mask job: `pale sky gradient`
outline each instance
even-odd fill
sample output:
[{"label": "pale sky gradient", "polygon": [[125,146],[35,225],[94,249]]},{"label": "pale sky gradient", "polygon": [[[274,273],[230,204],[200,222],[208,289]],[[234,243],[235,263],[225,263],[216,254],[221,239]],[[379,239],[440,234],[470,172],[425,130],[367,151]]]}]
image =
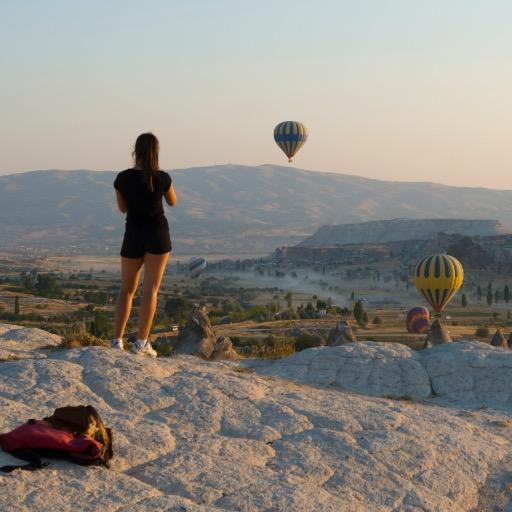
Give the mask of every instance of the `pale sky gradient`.
[{"label": "pale sky gradient", "polygon": [[0,174],[37,169],[122,169],[130,165],[130,153],[136,134],[151,129],[161,140],[163,169],[226,163],[288,165],[272,138],[274,125],[283,120],[298,120],[309,128],[309,140],[293,162],[297,167],[357,174],[378,179],[425,180],[457,185],[512,188],[512,3],[508,0],[220,0],[98,1],[0,0]]}]

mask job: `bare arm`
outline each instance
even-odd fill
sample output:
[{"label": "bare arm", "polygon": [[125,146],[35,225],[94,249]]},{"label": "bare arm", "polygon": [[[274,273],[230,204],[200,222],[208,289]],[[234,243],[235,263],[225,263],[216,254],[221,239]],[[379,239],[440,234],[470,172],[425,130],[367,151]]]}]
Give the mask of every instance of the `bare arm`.
[{"label": "bare arm", "polygon": [[116,196],[118,208],[120,212],[125,213],[127,212],[127,208],[126,203],[120,192],[116,189]]},{"label": "bare arm", "polygon": [[165,199],[167,203],[171,207],[175,205],[177,201],[177,197],[174,188],[173,184],[171,182],[171,185],[167,191],[164,195]]}]

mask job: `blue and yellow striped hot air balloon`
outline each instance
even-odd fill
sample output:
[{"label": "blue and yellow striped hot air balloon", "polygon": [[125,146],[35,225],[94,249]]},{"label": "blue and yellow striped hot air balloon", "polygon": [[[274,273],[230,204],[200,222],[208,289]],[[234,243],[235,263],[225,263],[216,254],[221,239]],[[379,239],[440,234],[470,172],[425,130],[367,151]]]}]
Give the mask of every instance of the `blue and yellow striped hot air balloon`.
[{"label": "blue and yellow striped hot air balloon", "polygon": [[414,273],[414,284],[418,290],[437,313],[440,313],[460,288],[464,279],[464,272],[461,264],[455,257],[445,254],[434,254],[421,259],[416,266]]},{"label": "blue and yellow striped hot air balloon", "polygon": [[292,162],[292,158],[306,142],[308,135],[307,128],[302,123],[294,121],[286,121],[278,124],[274,130],[274,139],[277,144],[286,155],[291,163]]},{"label": "blue and yellow striped hot air balloon", "polygon": [[199,276],[206,268],[207,264],[206,260],[202,257],[193,257],[189,259],[189,273],[190,277],[195,278]]}]

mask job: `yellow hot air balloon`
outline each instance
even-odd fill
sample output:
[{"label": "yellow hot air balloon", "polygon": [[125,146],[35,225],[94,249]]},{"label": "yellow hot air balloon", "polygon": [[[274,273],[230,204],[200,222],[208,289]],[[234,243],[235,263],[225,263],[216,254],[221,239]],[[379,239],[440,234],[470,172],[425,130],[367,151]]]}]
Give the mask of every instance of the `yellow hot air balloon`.
[{"label": "yellow hot air balloon", "polygon": [[460,288],[464,279],[464,272],[461,264],[455,257],[445,254],[434,254],[421,259],[416,266],[413,277],[415,286],[437,313],[440,313]]}]

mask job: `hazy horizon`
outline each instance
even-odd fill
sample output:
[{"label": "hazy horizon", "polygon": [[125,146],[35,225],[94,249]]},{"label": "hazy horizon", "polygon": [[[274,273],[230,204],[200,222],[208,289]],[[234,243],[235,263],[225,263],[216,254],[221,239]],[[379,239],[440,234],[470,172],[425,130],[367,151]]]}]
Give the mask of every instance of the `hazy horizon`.
[{"label": "hazy horizon", "polygon": [[134,138],[141,132],[151,130],[161,138],[161,168],[173,169],[239,162],[243,165],[286,164],[286,159],[272,139],[273,127],[282,120],[295,119],[309,128],[309,140],[293,162],[299,168],[393,181],[424,181],[460,186],[512,189],[512,155],[508,149],[512,103],[510,98],[512,42],[509,35],[512,4],[502,1],[413,2],[401,0],[391,3],[372,0],[357,2],[326,0],[318,4],[294,1],[247,3],[225,0],[205,4],[158,0],[143,8],[134,1],[71,3],[62,0],[0,4],[0,62],[2,66],[0,144],[0,175],[39,169],[122,169],[128,167]]}]

